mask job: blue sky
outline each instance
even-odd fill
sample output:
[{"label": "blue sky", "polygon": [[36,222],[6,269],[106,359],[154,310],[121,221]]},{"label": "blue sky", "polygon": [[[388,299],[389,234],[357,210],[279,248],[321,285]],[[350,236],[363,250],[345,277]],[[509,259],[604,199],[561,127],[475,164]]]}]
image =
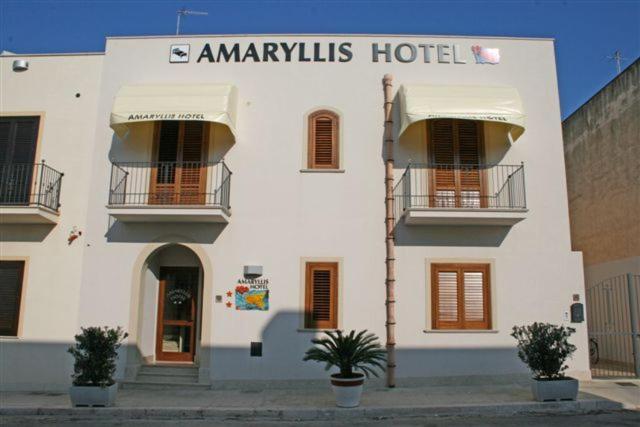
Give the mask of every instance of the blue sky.
[{"label": "blue sky", "polygon": [[311,33],[351,33],[476,35],[554,37],[556,41],[560,94],[563,118],[570,114],[616,75],[615,64],[606,58],[618,48],[627,59],[622,65],[627,66],[640,55],[640,0],[468,0],[464,1],[372,0],[302,0],[292,1],[258,0],[177,1],[169,0],[74,0],[0,0],[0,49],[23,53],[103,51],[104,37],[122,35],[158,35],[175,33],[176,10],[182,7],[209,12],[209,16],[187,17],[182,26],[182,34]]}]

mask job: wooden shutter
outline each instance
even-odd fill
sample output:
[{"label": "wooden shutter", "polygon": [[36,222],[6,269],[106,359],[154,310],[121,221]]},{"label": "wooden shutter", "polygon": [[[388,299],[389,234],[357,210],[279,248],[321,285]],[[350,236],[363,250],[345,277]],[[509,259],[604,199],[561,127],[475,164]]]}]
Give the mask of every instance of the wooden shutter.
[{"label": "wooden shutter", "polygon": [[454,127],[453,120],[432,120],[430,132],[431,140],[429,144],[433,166],[431,179],[433,184],[430,196],[430,205],[438,207],[454,207],[456,199],[456,175],[453,166],[455,162],[455,150]]},{"label": "wooden shutter", "polygon": [[208,142],[208,126],[204,122],[194,121],[163,121],[156,124],[155,145],[155,157],[156,161],[152,171],[150,204],[164,204],[168,205],[185,204],[204,204],[206,194],[206,169],[204,159]]},{"label": "wooden shutter", "polygon": [[481,267],[467,267],[462,269],[461,276],[463,289],[464,307],[464,326],[468,329],[489,329],[488,319],[489,315],[488,309],[489,301],[487,300],[488,288],[485,278],[489,271],[485,268]]},{"label": "wooden shutter", "polygon": [[437,329],[491,329],[490,310],[489,264],[432,264],[431,272],[432,282],[432,328]]},{"label": "wooden shutter", "polygon": [[478,129],[478,122],[466,120],[455,120],[456,125],[458,160],[460,165],[459,174],[459,183],[460,207],[471,208],[479,208],[481,203],[481,182],[480,173],[481,155],[482,151]]},{"label": "wooden shutter", "polygon": [[316,329],[333,329],[337,328],[338,290],[338,264],[326,262],[306,263],[305,309],[305,328]]},{"label": "wooden shutter", "polygon": [[480,122],[467,120],[440,119],[430,121],[429,133],[429,156],[433,166],[430,172],[431,177],[430,206],[437,207],[486,207],[482,195],[482,173],[480,168],[483,158],[482,128]]},{"label": "wooden shutter", "polygon": [[205,127],[203,122],[183,122],[184,128],[182,146],[182,158],[180,174],[180,204],[204,204],[205,198],[205,192],[204,185],[206,181],[203,175],[206,171],[203,164],[203,160],[205,135]]},{"label": "wooden shutter", "polygon": [[0,117],[0,163],[33,163],[35,158],[35,154],[39,122],[40,117],[34,116],[26,116],[22,117]]},{"label": "wooden shutter", "polygon": [[9,163],[9,146],[11,139],[11,130],[12,126],[9,120],[4,119],[0,121],[0,164]]},{"label": "wooden shutter", "polygon": [[0,261],[0,336],[17,336],[20,310],[24,265],[24,261]]},{"label": "wooden shutter", "polygon": [[25,205],[30,202],[33,173],[39,123],[40,118],[36,116],[20,116],[18,117],[0,117],[0,165],[4,165],[2,169],[2,176],[0,176],[0,204],[11,205]]},{"label": "wooden shutter", "polygon": [[339,165],[338,149],[339,147],[339,119],[337,115],[329,111],[319,111],[310,115],[309,120],[308,168],[312,169],[338,169]]}]

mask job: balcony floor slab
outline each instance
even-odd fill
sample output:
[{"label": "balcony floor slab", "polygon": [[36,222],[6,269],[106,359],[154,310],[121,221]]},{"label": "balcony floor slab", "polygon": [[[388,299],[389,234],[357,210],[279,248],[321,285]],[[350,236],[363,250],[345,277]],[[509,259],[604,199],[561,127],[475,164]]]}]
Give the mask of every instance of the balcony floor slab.
[{"label": "balcony floor slab", "polygon": [[194,206],[132,206],[123,207],[110,205],[106,207],[110,216],[122,222],[135,223],[221,223],[225,224],[228,223],[231,215],[229,210],[220,206],[208,206],[204,207]]},{"label": "balcony floor slab", "polygon": [[471,209],[457,208],[453,209],[445,208],[409,208],[403,214],[404,220],[406,225],[477,225],[500,226],[511,226],[525,219],[528,209]]},{"label": "balcony floor slab", "polygon": [[56,224],[59,219],[59,214],[51,209],[39,206],[2,206],[0,209],[0,224]]}]

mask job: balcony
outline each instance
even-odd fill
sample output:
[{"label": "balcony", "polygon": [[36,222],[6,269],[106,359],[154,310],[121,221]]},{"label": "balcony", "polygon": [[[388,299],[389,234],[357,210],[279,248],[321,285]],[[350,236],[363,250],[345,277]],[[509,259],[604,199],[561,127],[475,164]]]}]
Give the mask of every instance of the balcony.
[{"label": "balcony", "polygon": [[122,222],[186,223],[228,223],[230,215],[230,191],[231,173],[224,162],[116,162],[112,164],[108,208],[109,215]]},{"label": "balcony", "polygon": [[0,165],[0,224],[54,224],[58,222],[58,213],[60,205],[60,193],[63,174],[43,163],[13,163]]},{"label": "balcony", "polygon": [[397,219],[404,218],[406,225],[485,225],[512,226],[526,217],[526,207],[524,165],[471,165],[449,164],[409,164],[393,191]]}]

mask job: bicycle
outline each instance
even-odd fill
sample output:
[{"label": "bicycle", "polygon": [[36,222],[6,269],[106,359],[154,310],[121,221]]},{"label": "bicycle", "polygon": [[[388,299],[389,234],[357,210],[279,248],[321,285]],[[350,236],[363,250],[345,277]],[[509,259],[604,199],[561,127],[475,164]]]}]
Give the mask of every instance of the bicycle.
[{"label": "bicycle", "polygon": [[589,353],[590,361],[592,365],[596,365],[599,361],[599,351],[598,342],[594,339],[596,338],[590,338],[589,341]]}]

